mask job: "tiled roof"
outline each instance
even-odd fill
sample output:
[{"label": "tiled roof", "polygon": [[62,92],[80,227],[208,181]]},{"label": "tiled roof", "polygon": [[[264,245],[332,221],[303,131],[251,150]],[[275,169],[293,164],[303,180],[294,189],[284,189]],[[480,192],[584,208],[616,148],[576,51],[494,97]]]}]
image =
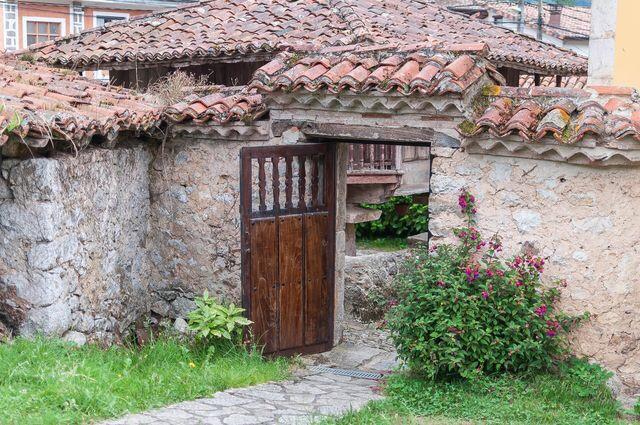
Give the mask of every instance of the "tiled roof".
[{"label": "tiled roof", "polygon": [[492,24],[471,18],[461,13],[454,12],[436,4],[419,0],[353,0],[353,8],[357,15],[361,17],[376,40],[401,40],[412,43],[426,42],[436,45],[444,43],[455,44],[483,42],[490,47],[488,58],[497,64],[532,70],[538,70],[545,74],[557,74],[578,75],[587,73],[587,59],[574,53]]},{"label": "tiled roof", "polygon": [[[587,84],[588,76],[563,76],[561,80],[561,87],[583,89]],[[535,86],[535,79],[534,75],[526,74],[521,74],[520,78],[519,87],[530,88]],[[555,76],[541,76],[539,85],[543,87],[556,87],[556,80]]]},{"label": "tiled roof", "polygon": [[[554,6],[550,5],[545,5],[543,9],[543,31],[552,36],[562,39],[568,38],[583,39],[587,39],[590,37],[591,17],[591,9],[588,7],[570,6],[564,6],[559,9],[560,17],[559,23],[553,25],[549,24],[550,17]],[[496,2],[489,2],[486,7],[500,13],[506,19],[510,21],[517,21],[518,17],[518,13],[514,10],[514,3]],[[527,4],[525,7],[525,21],[527,25],[537,27],[538,13],[537,5]]]},{"label": "tiled roof", "polygon": [[518,88],[496,88],[494,92],[500,94],[469,124],[461,126],[461,132],[467,136],[475,136],[486,132],[498,138],[517,135],[526,141],[537,141],[549,136],[564,144],[574,144],[589,135],[602,139],[621,139],[631,136],[640,142],[640,105],[630,91],[626,90],[617,91],[610,88],[581,90],[573,89],[553,89],[537,87],[529,90]]},{"label": "tiled roof", "polygon": [[416,93],[428,95],[461,94],[487,74],[494,79],[489,81],[503,81],[501,76],[492,65],[482,59],[466,54],[456,55],[449,53],[430,54],[419,51],[381,51],[361,49],[357,49],[334,53],[318,53],[300,58],[284,53],[257,70],[250,85],[265,92],[302,90],[312,92],[324,90],[333,94],[346,91],[363,93],[371,91],[407,94]]},{"label": "tiled roof", "polygon": [[96,81],[85,78],[73,71],[53,69],[21,61],[2,59],[0,63],[0,129],[0,146],[4,145],[12,136],[34,147],[44,147],[52,141],[64,141],[72,143],[76,148],[86,145],[94,136],[100,136],[111,141],[123,130],[141,130],[153,128],[159,123],[159,110],[131,92],[121,88],[107,87]]},{"label": "tiled roof", "polygon": [[89,64],[120,62],[154,62],[177,59],[245,55],[278,50],[288,45],[306,45],[314,43],[320,46],[350,44],[366,36],[363,31],[363,25],[343,0],[292,1],[288,0],[207,0],[202,2],[125,21],[116,21],[103,27],[84,31],[81,35],[70,36],[35,48],[48,63],[83,67]]},{"label": "tiled roof", "polygon": [[207,123],[222,124],[232,121],[253,121],[265,115],[267,111],[261,95],[244,87],[232,88],[221,88],[217,91],[203,96],[192,94],[182,101],[165,109],[164,114],[171,122],[178,123],[192,122],[198,124]]},{"label": "tiled roof", "polygon": [[259,53],[266,54],[292,46],[336,46],[352,44],[425,43],[437,48],[441,45],[486,42],[490,48],[489,58],[497,63],[545,74],[587,74],[587,60],[573,53],[559,48],[421,0],[207,0],[200,3],[133,19],[127,22],[113,22],[102,28],[93,29],[34,47],[39,57],[51,64],[80,67],[101,66],[124,62],[158,62],[168,60],[188,60],[226,56],[243,56]]}]

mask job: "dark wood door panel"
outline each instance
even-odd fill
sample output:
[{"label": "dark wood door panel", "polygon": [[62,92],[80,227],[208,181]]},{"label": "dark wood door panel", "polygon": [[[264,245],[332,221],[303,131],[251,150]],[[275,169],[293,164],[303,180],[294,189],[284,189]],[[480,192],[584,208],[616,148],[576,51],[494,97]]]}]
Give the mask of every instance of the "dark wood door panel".
[{"label": "dark wood door panel", "polygon": [[250,279],[251,285],[251,319],[254,323],[252,327],[255,341],[265,346],[265,351],[269,352],[277,350],[277,307],[276,303],[277,273],[277,246],[276,223],[275,219],[264,219],[262,220],[252,220],[251,225],[251,231],[250,235],[251,251]]},{"label": "dark wood door panel", "polygon": [[305,297],[306,301],[305,310],[305,344],[310,345],[328,342],[329,336],[329,302],[329,290],[327,280],[327,275],[328,213],[306,214],[304,221],[305,245],[305,270],[306,274],[305,289]]},{"label": "dark wood door panel", "polygon": [[280,285],[279,294],[279,350],[304,346],[303,331],[303,218],[300,214],[295,216],[281,217],[279,221],[279,281]]},{"label": "dark wood door panel", "polygon": [[335,151],[331,144],[307,144],[291,146],[249,147],[241,151],[242,273],[243,302],[249,317],[254,323],[252,327],[255,342],[263,346],[265,354],[288,354],[319,352],[330,349],[333,338],[333,297],[335,225]]}]

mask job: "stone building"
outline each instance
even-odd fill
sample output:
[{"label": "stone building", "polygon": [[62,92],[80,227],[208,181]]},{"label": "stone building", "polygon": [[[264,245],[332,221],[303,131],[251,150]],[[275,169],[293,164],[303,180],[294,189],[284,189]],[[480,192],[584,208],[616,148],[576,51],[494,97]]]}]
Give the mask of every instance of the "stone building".
[{"label": "stone building", "polygon": [[241,299],[256,326],[256,333],[275,353],[325,350],[340,338],[343,315],[344,271],[349,212],[349,159],[354,145],[395,145],[429,149],[430,242],[446,241],[459,219],[454,202],[459,189],[466,186],[479,197],[481,229],[487,233],[501,230],[511,254],[530,249],[547,258],[550,276],[570,280],[564,291],[564,307],[571,312],[590,311],[593,318],[574,334],[574,351],[590,356],[618,374],[630,392],[639,388],[637,319],[639,234],[633,225],[635,207],[640,196],[634,184],[640,154],[640,126],[636,92],[612,87],[589,88],[509,87],[487,44],[408,45],[383,43],[282,52],[254,72],[247,87],[192,96],[171,107],[154,106],[152,100],[116,87],[105,88],[70,71],[58,71],[19,61],[5,61],[0,69],[0,93],[4,99],[0,191],[0,322],[9,330],[27,335],[39,331],[76,340],[119,341],[140,317],[181,318],[193,307],[193,298],[206,289],[223,299]]}]

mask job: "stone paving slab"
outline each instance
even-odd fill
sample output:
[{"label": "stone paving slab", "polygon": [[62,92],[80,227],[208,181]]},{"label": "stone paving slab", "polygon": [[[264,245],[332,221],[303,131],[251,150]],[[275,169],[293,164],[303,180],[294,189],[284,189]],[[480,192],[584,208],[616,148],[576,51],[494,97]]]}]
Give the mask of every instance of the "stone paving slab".
[{"label": "stone paving slab", "polygon": [[378,382],[374,380],[352,378],[328,373],[315,373],[297,377],[292,380],[274,383],[269,383],[241,389],[232,389],[214,394],[213,397],[184,402],[138,414],[131,414],[116,420],[106,422],[102,425],[157,425],[161,424],[184,425],[206,424],[215,425],[290,424],[294,425],[311,423],[325,415],[338,415],[361,408],[370,401],[382,398],[376,391]]}]

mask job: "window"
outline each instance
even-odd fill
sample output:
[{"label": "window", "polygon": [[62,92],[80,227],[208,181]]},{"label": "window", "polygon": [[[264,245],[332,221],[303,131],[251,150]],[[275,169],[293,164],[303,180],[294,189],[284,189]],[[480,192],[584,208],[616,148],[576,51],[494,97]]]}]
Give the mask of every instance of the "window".
[{"label": "window", "polygon": [[36,43],[40,43],[52,40],[62,35],[61,27],[61,23],[55,22],[32,20],[28,20],[26,23],[26,44],[31,45]]},{"label": "window", "polygon": [[84,27],[84,11],[81,4],[72,4],[70,9],[72,18],[72,24],[71,26],[73,34],[77,34],[83,31]]},{"label": "window", "polygon": [[17,23],[18,7],[15,2],[5,2],[3,7],[4,13],[4,43],[6,50],[11,51],[18,49],[18,27]]},{"label": "window", "polygon": [[130,14],[126,13],[104,12],[96,11],[94,17],[94,27],[102,26],[110,22],[128,19]]}]

